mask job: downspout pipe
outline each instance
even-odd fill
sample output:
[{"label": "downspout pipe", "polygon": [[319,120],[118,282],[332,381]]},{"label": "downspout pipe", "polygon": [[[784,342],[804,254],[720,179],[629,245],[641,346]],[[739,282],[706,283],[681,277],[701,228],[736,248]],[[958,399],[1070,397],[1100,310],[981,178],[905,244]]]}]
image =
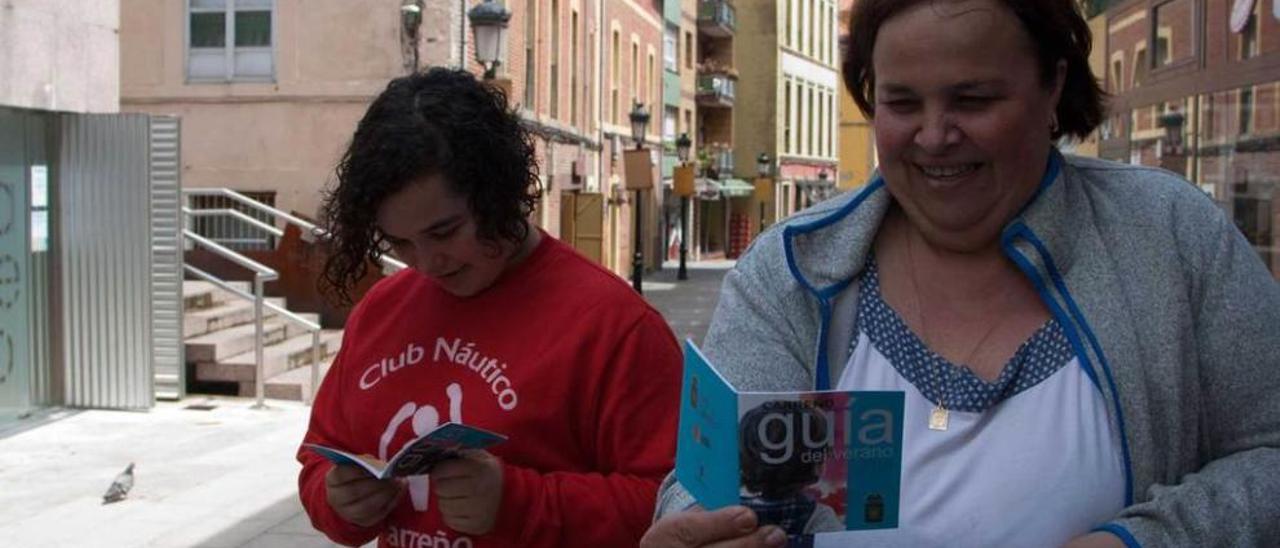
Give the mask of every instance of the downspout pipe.
[{"label": "downspout pipe", "polygon": [[465,62],[466,52],[467,16],[467,0],[459,0],[459,45],[457,63],[457,68],[461,70],[465,70],[466,66]]}]

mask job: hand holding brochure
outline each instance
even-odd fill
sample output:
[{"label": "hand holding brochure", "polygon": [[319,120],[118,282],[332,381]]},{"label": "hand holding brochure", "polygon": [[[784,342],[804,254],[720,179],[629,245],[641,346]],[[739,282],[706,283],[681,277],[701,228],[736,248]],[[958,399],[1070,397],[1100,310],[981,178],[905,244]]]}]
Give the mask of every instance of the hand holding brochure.
[{"label": "hand holding brochure", "polygon": [[362,467],[373,476],[380,479],[426,474],[439,462],[456,457],[461,450],[486,448],[507,440],[505,436],[478,428],[456,423],[446,423],[425,434],[408,442],[386,463],[367,455],[358,455],[341,450],[316,444],[303,444],[336,464],[350,464]]},{"label": "hand holding brochure", "polygon": [[736,391],[707,360],[696,346],[687,341],[676,459],[676,478],[708,511],[740,503],[753,509],[761,522],[780,526],[794,539],[825,531],[896,528],[901,480],[903,392],[843,391],[767,393]]}]

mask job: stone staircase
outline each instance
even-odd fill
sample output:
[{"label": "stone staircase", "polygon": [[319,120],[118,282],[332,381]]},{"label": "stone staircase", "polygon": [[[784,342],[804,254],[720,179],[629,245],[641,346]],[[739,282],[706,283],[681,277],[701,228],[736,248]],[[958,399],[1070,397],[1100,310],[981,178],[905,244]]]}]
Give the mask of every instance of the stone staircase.
[{"label": "stone staircase", "polygon": [[[254,308],[252,303],[205,281],[184,281],[184,343],[188,374],[196,391],[209,391],[255,397],[256,370],[254,349]],[[264,346],[265,398],[303,401],[310,394],[312,361],[311,336],[307,329],[264,308],[263,342]],[[324,330],[320,339],[320,379],[327,370],[341,343],[342,330]],[[233,286],[248,291],[248,282],[231,282]],[[317,321],[317,314],[298,314],[308,320]],[[273,303],[284,307],[284,299],[268,298]]]}]

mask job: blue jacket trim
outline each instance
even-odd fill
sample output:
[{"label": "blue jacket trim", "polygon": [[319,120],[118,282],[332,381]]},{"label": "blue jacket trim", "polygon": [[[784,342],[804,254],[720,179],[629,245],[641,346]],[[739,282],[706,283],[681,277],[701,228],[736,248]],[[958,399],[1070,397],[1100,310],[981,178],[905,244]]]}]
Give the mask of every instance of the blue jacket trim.
[{"label": "blue jacket trim", "polygon": [[1041,180],[1032,196],[1022,207],[1013,218],[1016,219],[1021,217],[1038,199],[1040,195],[1044,192],[1056,181],[1061,170],[1061,167],[1065,161],[1060,151],[1056,148],[1051,148],[1044,173]]},{"label": "blue jacket trim", "polygon": [[830,369],[829,358],[826,351],[826,339],[832,313],[831,301],[826,298],[819,298],[821,321],[819,329],[817,360],[815,367],[815,391],[826,391],[831,389]]},{"label": "blue jacket trim", "polygon": [[1104,532],[1109,533],[1117,537],[1125,544],[1126,548],[1141,548],[1141,544],[1136,539],[1127,529],[1120,525],[1112,523],[1108,523],[1094,529],[1090,532]]},{"label": "blue jacket trim", "polygon": [[866,200],[870,195],[884,186],[883,178],[878,177],[870,183],[849,203],[829,215],[808,223],[786,226],[783,230],[783,247],[788,267],[792,275],[805,289],[818,298],[822,317],[819,329],[819,333],[815,381],[815,390],[830,390],[830,370],[825,341],[831,315],[830,300],[846,288],[852,283],[852,279],[844,280],[822,289],[814,288],[801,272],[795,258],[791,240],[795,235],[812,232],[835,223],[852,212]]},{"label": "blue jacket trim", "polygon": [[1094,368],[1078,332],[1067,313],[1053,296],[1047,285],[1034,266],[1019,252],[1011,245],[1013,240],[1028,230],[1023,224],[1017,223],[1006,232],[1002,239],[1002,247],[1005,253],[1033,283],[1041,299],[1050,309],[1053,315],[1062,326],[1065,334],[1072,346],[1076,355],[1080,360],[1082,368],[1095,387],[1101,394],[1101,384],[1095,368]]},{"label": "blue jacket trim", "polygon": [[1023,224],[1020,234],[1032,244],[1045,262],[1050,278],[1058,292],[1064,299],[1072,316],[1081,328],[1098,358],[1100,364],[1111,391],[1111,397],[1116,410],[1117,420],[1121,435],[1120,439],[1123,452],[1125,471],[1127,477],[1125,499],[1126,506],[1133,505],[1132,478],[1132,468],[1124,413],[1119,400],[1117,387],[1110,367],[1101,346],[1083,314],[1069,292],[1051,256],[1041,241]]},{"label": "blue jacket trim", "polygon": [[786,226],[783,231],[783,246],[788,267],[795,279],[810,292],[821,299],[823,295],[831,296],[846,288],[852,280],[846,280],[821,290],[813,287],[801,272],[795,259],[792,244],[792,238],[797,235],[812,232],[833,224],[851,213],[867,199],[870,195],[885,185],[882,177],[878,177],[870,183],[848,204],[826,216],[807,223]]}]

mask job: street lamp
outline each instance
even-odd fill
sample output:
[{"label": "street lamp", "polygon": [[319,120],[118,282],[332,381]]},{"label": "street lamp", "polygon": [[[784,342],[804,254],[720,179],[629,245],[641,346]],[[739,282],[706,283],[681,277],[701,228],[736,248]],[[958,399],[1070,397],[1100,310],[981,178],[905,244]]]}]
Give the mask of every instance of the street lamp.
[{"label": "street lamp", "polygon": [[767,201],[772,201],[771,174],[772,176],[772,160],[767,153],[761,153],[757,158],[756,166],[757,170],[756,193],[756,199],[758,203],[759,211],[759,229],[762,233],[765,227],[766,205]]},{"label": "street lamp", "polygon": [[[683,194],[678,197],[680,201],[680,234],[679,265],[677,275],[677,280],[684,280],[688,279],[687,270],[687,240],[688,236],[687,221],[687,212],[689,196]],[[687,133],[683,133],[677,138],[676,143],[677,156],[682,167],[687,166],[692,143]]]},{"label": "street lamp", "polygon": [[819,183],[815,195],[818,201],[824,201],[832,194],[827,184],[829,174],[825,168],[821,168],[818,175]]},{"label": "street lamp", "polygon": [[487,80],[495,79],[497,66],[501,64],[505,48],[507,27],[512,13],[495,0],[486,0],[469,10],[467,15],[473,29],[474,34],[476,59],[486,69],[483,78]]},{"label": "street lamp", "polygon": [[762,178],[768,177],[771,173],[772,169],[770,156],[766,153],[761,153],[757,159],[757,175]]},{"label": "street lamp", "polygon": [[[642,204],[641,189],[636,187],[635,194],[634,213],[635,221],[633,251],[633,261],[632,284],[637,293],[642,293],[643,254],[641,233],[642,229]],[[636,101],[629,115],[633,138],[636,144],[636,151],[644,150],[644,139],[650,115],[643,103]]]}]

